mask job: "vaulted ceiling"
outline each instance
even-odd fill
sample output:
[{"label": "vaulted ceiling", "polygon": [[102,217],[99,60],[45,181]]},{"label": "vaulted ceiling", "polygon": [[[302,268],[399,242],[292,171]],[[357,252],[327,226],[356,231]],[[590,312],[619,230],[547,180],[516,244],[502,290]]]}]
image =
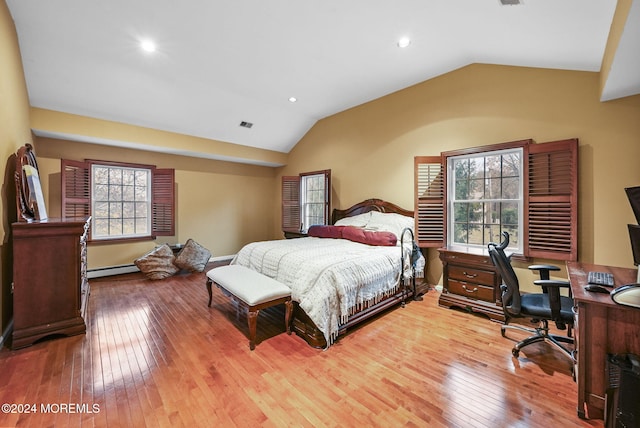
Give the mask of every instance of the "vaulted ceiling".
[{"label": "vaulted ceiling", "polygon": [[[6,0],[17,29],[31,106],[287,153],[318,120],[472,63],[481,63],[600,72],[616,6],[616,0],[521,0],[519,5],[502,5],[508,0],[322,0],[192,0],[180,2],[169,0],[116,0],[102,1],[70,0]],[[640,93],[640,0],[624,0],[632,3],[601,97],[603,101]],[[155,51],[147,52],[139,46],[143,40],[155,42]],[[397,42],[404,37],[410,38],[410,44],[402,49]]]}]

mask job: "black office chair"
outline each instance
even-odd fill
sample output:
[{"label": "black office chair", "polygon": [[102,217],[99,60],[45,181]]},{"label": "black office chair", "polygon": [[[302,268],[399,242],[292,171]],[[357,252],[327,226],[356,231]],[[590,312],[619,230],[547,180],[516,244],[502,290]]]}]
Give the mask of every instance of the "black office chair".
[{"label": "black office chair", "polygon": [[[574,315],[572,309],[574,304],[572,297],[560,296],[560,288],[569,288],[569,281],[549,280],[549,272],[560,270],[558,267],[550,265],[535,265],[529,266],[530,270],[539,271],[541,280],[535,280],[534,284],[541,286],[543,293],[520,293],[518,279],[511,265],[510,257],[505,254],[504,249],[509,245],[509,236],[508,232],[502,232],[504,239],[500,244],[488,243],[489,254],[491,259],[502,279],[501,291],[502,295],[502,302],[505,318],[505,323],[501,328],[502,335],[506,338],[506,329],[510,328],[529,332],[534,334],[517,343],[512,350],[512,354],[517,358],[521,349],[525,346],[536,342],[545,341],[557,347],[574,361],[574,351],[562,344],[574,344],[574,339],[570,336],[573,327]],[[517,325],[508,325],[509,321],[513,318],[523,318],[528,316],[534,322],[540,324],[534,329],[528,328]],[[553,321],[560,330],[568,329],[567,336],[558,335],[549,333],[548,321]]]}]

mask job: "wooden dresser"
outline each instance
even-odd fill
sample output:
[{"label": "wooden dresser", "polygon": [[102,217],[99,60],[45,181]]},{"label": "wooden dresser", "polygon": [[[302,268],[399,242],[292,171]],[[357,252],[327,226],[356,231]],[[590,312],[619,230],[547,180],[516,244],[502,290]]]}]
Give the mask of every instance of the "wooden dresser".
[{"label": "wooden dresser", "polygon": [[89,291],[89,286],[86,273],[87,263],[86,242],[90,218],[76,218],[74,219],[50,219],[45,221],[19,222],[12,224],[13,246],[13,306],[14,326],[11,348],[16,349],[31,345],[36,341],[49,335],[72,335],[85,333],[86,329],[84,318]]},{"label": "wooden dresser", "polygon": [[446,248],[439,248],[440,255],[443,265],[443,290],[439,300],[439,305],[446,307],[458,307],[473,312],[481,313],[496,321],[504,322],[505,318],[502,307],[500,291],[501,278],[495,269],[488,255],[466,251],[459,251]]}]

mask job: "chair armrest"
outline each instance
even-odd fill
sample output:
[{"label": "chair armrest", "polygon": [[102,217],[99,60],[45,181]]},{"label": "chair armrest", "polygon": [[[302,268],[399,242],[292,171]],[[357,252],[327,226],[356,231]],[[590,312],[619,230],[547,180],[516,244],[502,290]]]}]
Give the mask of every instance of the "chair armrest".
[{"label": "chair armrest", "polygon": [[544,287],[566,288],[567,288],[571,285],[568,281],[554,280],[546,280],[542,279],[544,280],[535,280],[532,282],[536,285]]},{"label": "chair armrest", "polygon": [[540,270],[557,271],[561,270],[560,267],[552,265],[545,265],[542,264],[538,265],[530,265],[528,268],[531,270]]},{"label": "chair armrest", "polygon": [[546,265],[540,264],[538,265],[532,265],[528,267],[530,270],[535,271],[539,271],[540,279],[543,280],[549,280],[550,277],[549,274],[550,271],[560,271],[560,268],[556,266],[552,265]]},{"label": "chair armrest", "polygon": [[569,294],[571,294],[570,284],[568,281],[550,280],[536,280],[532,282],[536,285],[541,286],[545,294],[548,296],[552,317],[558,327],[562,329],[561,327],[564,323],[561,318],[561,303],[560,288],[569,288]]}]

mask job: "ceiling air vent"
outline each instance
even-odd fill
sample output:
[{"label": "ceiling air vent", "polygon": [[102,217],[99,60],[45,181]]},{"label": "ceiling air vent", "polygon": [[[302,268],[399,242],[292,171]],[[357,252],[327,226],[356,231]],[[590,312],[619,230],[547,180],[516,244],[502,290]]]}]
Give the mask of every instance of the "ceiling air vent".
[{"label": "ceiling air vent", "polygon": [[519,0],[499,0],[502,5],[519,5],[523,3]]},{"label": "ceiling air vent", "polygon": [[253,126],[253,123],[248,122],[244,121],[241,121],[240,124],[241,127],[250,128]]}]

